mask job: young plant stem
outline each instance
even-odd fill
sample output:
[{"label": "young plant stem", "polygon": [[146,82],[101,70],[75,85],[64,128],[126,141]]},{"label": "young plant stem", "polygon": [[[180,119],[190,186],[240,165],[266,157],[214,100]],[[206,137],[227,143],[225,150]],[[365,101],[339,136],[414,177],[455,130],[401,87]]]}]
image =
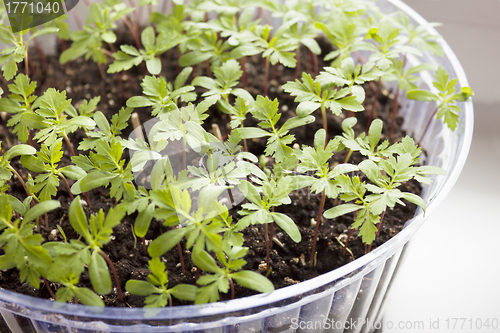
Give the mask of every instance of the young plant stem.
[{"label": "young plant stem", "polygon": [[394,101],[392,106],[391,119],[391,123],[390,128],[389,137],[392,137],[394,128],[394,125],[396,121],[396,117],[398,108],[398,101],[400,90],[399,85],[398,85]]},{"label": "young plant stem", "polygon": [[34,146],[33,139],[33,130],[30,130],[29,133],[29,145],[35,148]]},{"label": "young plant stem", "polygon": [[181,164],[180,157],[178,151],[179,149],[178,140],[174,140],[174,143],[176,154],[177,165],[179,172],[183,169],[181,169]]},{"label": "young plant stem", "polygon": [[420,146],[421,144],[421,143],[425,137],[425,136],[432,121],[438,110],[438,108],[437,107],[431,116],[428,122],[420,140],[419,140],[417,145]]},{"label": "young plant stem", "polygon": [[29,78],[29,63],[28,52],[26,49],[25,60],[25,72],[27,77]]},{"label": "young plant stem", "polygon": [[378,223],[376,236],[379,236],[380,231],[381,227],[382,224],[385,216],[386,210],[385,212],[385,209],[381,215],[380,222]]},{"label": "young plant stem", "polygon": [[71,191],[71,189],[67,181],[67,180],[63,174],[62,173],[58,175],[62,178],[62,179],[65,184],[66,187],[68,191],[71,201],[75,200],[74,199],[74,197]]},{"label": "young plant stem", "polygon": [[207,74],[208,77],[211,78],[213,77],[211,69],[210,60],[211,59],[209,59],[205,61],[205,63]]},{"label": "young plant stem", "polygon": [[[131,24],[128,19],[124,16],[123,15],[122,20],[125,24],[129,30],[131,32],[135,42],[137,49],[139,50],[141,49],[141,45],[140,40],[138,36],[136,31],[133,28]],[[142,64],[143,70],[145,75],[147,75],[147,70],[144,62],[140,63]]]},{"label": "young plant stem", "polygon": [[45,277],[42,276],[42,278],[44,282],[44,284],[49,293],[54,300],[56,299],[55,295],[50,286],[48,281],[47,281]]},{"label": "young plant stem", "polygon": [[325,147],[326,147],[328,140],[328,134],[327,127],[328,129],[327,123],[327,119],[326,108],[323,103],[322,105],[321,103],[321,109],[323,124],[323,128],[325,132]]},{"label": "young plant stem", "polygon": [[187,169],[187,160],[186,145],[186,141],[184,137],[183,138],[183,166],[184,170]]},{"label": "young plant stem", "polygon": [[348,163],[349,160],[352,154],[352,150],[346,150],[346,157],[344,163]]},{"label": "young plant stem", "polygon": [[269,260],[270,262],[270,253],[269,238],[268,225],[266,222],[264,225],[265,240],[266,246],[266,271],[269,271],[270,267]]},{"label": "young plant stem", "polygon": [[[117,76],[123,100],[126,100],[126,98],[123,84],[122,79],[120,73],[116,73],[116,77]],[[112,43],[108,43],[109,46],[112,53],[115,53],[115,49]],[[120,72],[123,73],[124,73],[124,71]]]},{"label": "young plant stem", "polygon": [[319,226],[320,226],[326,198],[325,190],[322,191],[322,192],[319,210],[318,215],[316,222],[315,230],[314,235],[312,247],[310,262],[310,265],[313,266],[314,264],[314,260],[315,256],[317,239],[319,230]]},{"label": "young plant stem", "polygon": [[233,280],[232,278],[229,279],[231,291],[231,299],[234,299],[235,297],[235,292]]},{"label": "young plant stem", "polygon": [[373,101],[369,118],[367,124],[365,132],[368,133],[369,128],[373,119],[375,108],[379,93],[381,84],[381,78],[379,78]]},{"label": "young plant stem", "polygon": [[103,64],[97,63],[100,74],[102,79],[104,80],[106,76],[104,69],[102,65]]},{"label": "young plant stem", "polygon": [[[140,21],[139,23],[139,18],[137,10],[135,10],[133,11],[134,23],[134,27],[136,31],[139,31]],[[131,8],[135,8],[135,4],[132,0],[128,0],[129,4]]]},{"label": "young plant stem", "polygon": [[300,74],[301,68],[301,63],[300,65],[301,59],[300,44],[298,48],[297,46],[296,55],[296,61],[297,61],[295,74],[294,75],[294,80],[296,80]]},{"label": "young plant stem", "polygon": [[13,167],[9,165],[8,168],[11,171],[15,174],[17,178],[21,183],[25,191],[28,196],[31,196],[30,192],[29,192],[26,184],[20,175]]},{"label": "young plant stem", "polygon": [[71,10],[70,12],[75,20],[78,30],[83,30],[83,26],[79,17],[75,12],[76,11]]},{"label": "young plant stem", "polygon": [[311,58],[313,63],[314,69],[313,77],[315,77],[319,74],[319,70],[318,57],[316,54],[309,50]]},{"label": "young plant stem", "polygon": [[76,154],[70,141],[66,133],[63,132],[63,136],[69,148],[72,155],[72,156],[76,156]]},{"label": "young plant stem", "polygon": [[346,240],[343,252],[344,256],[346,253],[347,247],[350,240],[355,230],[356,229],[350,229],[348,236]]},{"label": "young plant stem", "polygon": [[[142,237],[142,248],[144,253],[147,253],[146,242],[146,238],[144,237]],[[135,236],[135,233],[134,234]]]},{"label": "young plant stem", "polygon": [[123,301],[123,295],[119,280],[118,275],[116,271],[115,267],[113,263],[107,255],[101,250],[99,250],[99,254],[104,258],[110,267],[112,271],[117,289],[119,297],[120,300]]},{"label": "young plant stem", "polygon": [[[310,60],[306,62],[306,72],[312,74],[312,63],[311,59],[308,59]],[[311,53],[309,53],[310,58],[311,56]]]},{"label": "young plant stem", "polygon": [[181,264],[181,269],[182,273],[186,273],[184,262],[184,260],[182,252],[182,248],[180,243],[177,243],[177,247],[179,255],[179,259]]},{"label": "young plant stem", "polygon": [[265,71],[264,88],[264,96],[267,97],[268,95],[268,88],[269,70],[269,57],[267,57],[265,61]]}]

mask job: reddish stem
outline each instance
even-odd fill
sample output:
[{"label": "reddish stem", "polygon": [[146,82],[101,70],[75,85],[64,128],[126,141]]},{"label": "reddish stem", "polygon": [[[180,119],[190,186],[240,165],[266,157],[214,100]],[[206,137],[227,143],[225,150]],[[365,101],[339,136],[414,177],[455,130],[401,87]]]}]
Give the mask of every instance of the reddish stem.
[{"label": "reddish stem", "polygon": [[310,52],[311,56],[312,56],[314,68],[314,77],[315,77],[319,74],[319,70],[318,57],[316,54],[311,51]]},{"label": "reddish stem", "polygon": [[380,231],[382,223],[384,219],[386,211],[384,210],[381,216],[380,221],[379,223],[378,223],[376,236],[379,236]]},{"label": "reddish stem", "polygon": [[177,247],[180,259],[179,258],[181,265],[181,269],[182,273],[183,273],[187,272],[185,270],[184,260],[182,252],[182,248],[180,243],[177,243]]},{"label": "reddish stem", "polygon": [[66,134],[64,134],[64,137],[67,144],[69,148],[72,155],[72,156],[76,156],[76,154],[70,141]]},{"label": "reddish stem", "polygon": [[56,297],[49,284],[49,283],[46,279],[46,278],[42,276],[42,278],[44,282],[44,284],[49,293],[54,300],[56,299]]},{"label": "reddish stem", "polygon": [[29,78],[29,62],[28,53],[26,53],[25,60],[25,73],[28,78]]},{"label": "reddish stem", "polygon": [[[126,99],[125,92],[122,80],[120,73],[116,73],[116,75],[118,79],[121,92],[122,97],[125,102]],[[115,49],[112,43],[108,43],[109,46],[112,53],[115,53]],[[123,73],[124,73],[124,71],[120,72]]]},{"label": "reddish stem", "polygon": [[266,58],[265,61],[265,71],[264,88],[264,96],[267,97],[268,93],[268,89],[269,71],[269,58]]},{"label": "reddish stem", "polygon": [[349,242],[355,230],[356,229],[350,229],[346,242],[344,246],[343,254],[345,255],[346,254],[346,250]]},{"label": "reddish stem", "polygon": [[438,110],[438,108],[436,108],[436,109],[433,113],[430,118],[422,135],[422,136],[418,142],[418,146],[420,146],[425,136],[432,121]]},{"label": "reddish stem", "polygon": [[231,290],[231,299],[234,299],[235,297],[235,293],[233,279],[231,278],[229,279]]},{"label": "reddish stem", "polygon": [[269,261],[270,257],[270,250],[269,241],[268,226],[266,222],[264,225],[265,240],[266,246],[266,271],[269,271],[270,267]]},{"label": "reddish stem", "polygon": [[[133,28],[131,24],[128,19],[124,16],[123,15],[122,19],[125,24],[129,30],[131,32],[135,42],[137,49],[140,50],[141,48],[141,43],[136,31]],[[144,62],[141,62],[143,70],[145,75],[147,75],[147,70]]]},{"label": "reddish stem", "polygon": [[66,186],[67,189],[71,200],[72,202],[74,199],[74,197],[71,191],[71,189],[68,183],[66,178],[65,178],[63,174],[60,174],[61,177]]},{"label": "reddish stem", "polygon": [[118,275],[116,271],[115,267],[113,263],[107,255],[101,250],[100,249],[99,253],[107,262],[111,269],[115,280],[115,282],[119,296],[119,298],[122,302],[123,300],[123,295],[119,280]]},{"label": "reddish stem", "polygon": [[208,77],[211,78],[214,76],[212,74],[210,61],[209,59],[205,61],[205,63],[207,74]]},{"label": "reddish stem", "polygon": [[319,210],[318,215],[316,222],[316,224],[313,241],[311,255],[310,262],[311,266],[313,266],[317,240],[318,235],[319,227],[321,223],[323,211],[325,203],[326,197],[325,190],[323,190],[322,193]]},{"label": "reddish stem", "polygon": [[83,30],[83,26],[80,19],[76,13],[74,12],[76,11],[71,10],[70,12],[75,20],[78,30]]},{"label": "reddish stem", "polygon": [[398,108],[398,101],[400,90],[399,85],[398,85],[395,97],[392,108],[391,117],[391,123],[389,136],[392,137],[394,128],[394,125],[396,121],[396,117]]},{"label": "reddish stem", "polygon": [[301,59],[300,44],[298,48],[297,46],[296,55],[296,61],[297,61],[295,74],[294,75],[294,80],[296,80],[299,76],[301,68]]},{"label": "reddish stem", "polygon": [[86,198],[86,200],[90,208],[92,208],[92,203],[89,196],[88,192],[84,192],[84,194]]}]

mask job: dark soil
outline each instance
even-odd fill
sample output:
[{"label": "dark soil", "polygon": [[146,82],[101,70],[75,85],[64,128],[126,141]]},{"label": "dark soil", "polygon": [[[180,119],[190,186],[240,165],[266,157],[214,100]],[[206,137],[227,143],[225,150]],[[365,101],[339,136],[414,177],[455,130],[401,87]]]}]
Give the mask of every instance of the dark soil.
[{"label": "dark soil", "polygon": [[[342,244],[346,240],[349,226],[352,222],[352,215],[324,221],[319,230],[317,263],[315,267],[308,265],[314,231],[310,221],[317,218],[320,197],[305,190],[292,193],[292,205],[278,207],[277,211],[286,213],[296,222],[302,235],[302,243],[296,244],[278,227],[274,225],[274,234],[277,241],[272,242],[271,259],[272,272],[269,277],[277,289],[306,280],[337,268],[365,254],[367,248],[355,234],[348,245],[352,254],[344,254]],[[140,83],[144,75],[142,67],[134,67],[126,73],[101,76],[101,72],[96,64],[81,58],[66,65],[60,65],[57,57],[47,56],[48,67],[43,64],[38,53],[32,52],[30,56],[33,66],[30,70],[30,77],[39,83],[35,94],[40,95],[50,86],[66,92],[76,106],[83,100],[98,96],[102,97],[98,107],[109,119],[124,106],[127,99],[142,93]],[[132,227],[137,214],[126,217],[114,230],[115,241],[105,246],[104,250],[116,266],[122,290],[128,279],[146,279],[148,274],[147,263],[150,258],[143,250],[142,241],[134,238]],[[55,225],[60,225],[69,239],[79,237],[72,228],[66,213],[71,202],[66,189],[61,181],[57,199],[61,201],[62,207],[48,214],[49,226],[40,225],[39,229],[45,239],[59,241],[63,240]],[[282,84],[294,79],[295,70],[278,66],[270,72],[269,98],[278,98],[283,116],[281,122],[293,115],[297,104],[289,94],[283,92]],[[245,230],[245,246],[249,247],[245,269],[262,271],[266,257],[266,249],[263,226],[251,226]],[[163,257],[169,273],[169,287],[182,283],[195,284],[196,270],[190,259],[190,252],[182,243],[186,273],[181,272],[178,252],[175,247]],[[413,204],[387,211],[379,236],[372,245],[372,250],[398,233],[405,222],[413,216],[416,208]],[[0,287],[25,294],[50,299],[49,292],[43,284],[39,291],[26,284],[19,284],[18,270],[0,271]],[[260,58],[254,57],[247,60],[248,84],[246,89],[255,96],[263,93],[264,69]],[[105,211],[114,206],[114,199],[109,199],[109,190],[102,188],[89,192],[92,207],[84,206],[87,213],[96,213],[100,208]],[[375,117],[384,120],[384,130],[388,131],[390,125],[391,95],[383,88],[375,106]],[[144,298],[126,294],[124,301],[120,301],[115,290],[103,298],[107,306],[132,307],[142,307]],[[163,74],[169,82],[173,82],[178,72],[176,51],[170,51],[162,56]],[[315,131],[322,127],[321,117],[317,115],[315,123],[294,132],[298,143],[311,145]],[[357,133],[364,131],[373,100],[375,85],[367,89],[366,111],[355,114],[358,119]],[[4,150],[17,143],[17,139],[6,125],[6,118],[0,122],[0,139]],[[209,121],[218,123],[224,135],[228,130],[229,119],[213,107]],[[347,114],[334,118],[330,113],[328,133],[330,138],[341,133],[340,123]],[[153,221],[146,238],[150,240],[168,230],[160,221]],[[8,193],[22,199],[26,196],[21,184],[13,179]],[[311,73],[314,71],[309,52],[303,48],[301,68]],[[256,154],[262,153],[266,142],[262,140],[249,141],[249,149]],[[391,142],[399,141],[405,134],[399,127],[403,119],[399,119]],[[419,183],[410,182],[401,189],[420,194]],[[13,165],[26,181],[29,172],[16,160]],[[255,292],[236,286],[236,297],[245,297]],[[84,136],[82,131],[69,136],[75,147]],[[142,123],[150,119],[150,110],[138,109]],[[205,65],[195,66],[194,75],[207,75]],[[90,287],[89,276],[85,272],[81,279],[81,286]],[[125,99],[121,95],[118,75],[122,77],[125,93]],[[60,166],[69,164],[70,156],[67,151]],[[324,55],[330,51],[328,44],[321,40]],[[342,163],[345,157],[343,153],[335,156],[336,162]],[[328,65],[319,56],[319,70]],[[325,209],[333,207],[333,200],[327,199]],[[120,41],[133,45],[133,41],[122,37]],[[8,89],[5,81],[0,84],[7,95]],[[351,159],[358,163],[362,157],[354,155]],[[51,283],[50,288],[55,291],[60,286]],[[246,127],[254,125],[250,119],[245,122]],[[59,44],[57,52],[62,52],[63,46]],[[236,209],[230,213],[237,219]],[[103,65],[101,70],[106,71],[108,65]],[[222,295],[223,299],[228,299],[229,295]],[[187,303],[175,301],[176,305]],[[382,139],[388,138],[385,132]],[[212,123],[207,123],[209,129]]]}]

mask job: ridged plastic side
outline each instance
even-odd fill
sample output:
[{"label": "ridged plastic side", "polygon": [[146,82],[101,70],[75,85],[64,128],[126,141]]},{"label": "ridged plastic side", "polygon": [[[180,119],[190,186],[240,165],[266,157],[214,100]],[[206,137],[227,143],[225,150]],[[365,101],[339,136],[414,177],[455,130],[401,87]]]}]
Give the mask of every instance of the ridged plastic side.
[{"label": "ridged plastic side", "polygon": [[[418,211],[415,217],[406,223],[405,227],[398,235],[370,253],[336,270],[310,280],[278,290],[269,295],[261,295],[204,306],[191,306],[167,308],[154,312],[142,309],[97,308],[52,302],[14,293],[0,289],[0,331],[16,333],[124,333],[138,332],[247,333],[257,332],[268,333],[318,333],[323,332],[334,333],[371,333],[382,319],[385,297],[404,257],[408,241],[425,220],[422,212]],[[455,132],[445,129],[440,122],[433,122],[423,144],[427,151],[426,163],[439,166],[449,171],[447,176],[438,178],[423,191],[424,198],[428,203],[426,218],[452,188],[465,162],[472,138],[473,118],[472,102],[460,104],[462,112],[459,126]],[[402,96],[400,114],[405,117],[404,129],[415,138],[419,138],[436,105],[408,100]],[[409,63],[414,65],[420,62],[434,63],[447,69],[452,77],[457,77],[460,86],[468,86],[464,72],[454,54],[445,42],[441,40],[446,56],[439,59],[427,53],[423,58],[408,58]],[[415,25],[426,24],[425,20],[399,0],[378,1],[379,7],[386,12],[392,12],[399,9],[405,11]],[[420,86],[428,88],[432,79],[428,72],[423,74]]]}]

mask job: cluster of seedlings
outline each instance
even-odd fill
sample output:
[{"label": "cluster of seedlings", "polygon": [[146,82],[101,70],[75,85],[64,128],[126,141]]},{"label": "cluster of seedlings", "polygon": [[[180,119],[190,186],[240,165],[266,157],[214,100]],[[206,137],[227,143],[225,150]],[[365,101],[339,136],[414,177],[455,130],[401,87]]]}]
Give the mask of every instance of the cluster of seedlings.
[{"label": "cluster of seedlings", "polygon": [[[370,248],[390,210],[406,201],[425,209],[425,203],[418,195],[400,190],[402,184],[413,179],[425,184],[432,180],[427,176],[445,174],[444,169],[418,164],[422,149],[408,135],[396,143],[381,139],[383,122],[374,118],[375,103],[384,82],[397,81],[392,117],[391,134],[398,109],[398,97],[404,93],[413,100],[437,102],[437,109],[428,122],[441,118],[452,131],[457,127],[460,109],[457,105],[473,95],[469,87],[455,93],[456,79],[451,79],[444,69],[427,64],[410,67],[408,56],[419,57],[426,50],[440,56],[442,52],[436,38],[424,27],[414,27],[402,12],[384,16],[371,0],[308,0],[279,2],[264,0],[161,0],[140,0],[135,7],[134,1],[108,0],[88,5],[89,19],[70,34],[65,15],[38,28],[13,33],[2,12],[0,40],[9,46],[0,51],[3,76],[9,87],[0,100],[0,111],[9,113],[7,124],[20,142],[4,148],[0,160],[0,270],[18,269],[20,281],[36,288],[50,283],[58,289],[51,292],[56,301],[104,306],[101,296],[113,292],[112,274],[119,298],[123,297],[122,285],[129,294],[145,296],[145,307],[163,307],[172,303],[172,298],[203,303],[219,301],[220,293],[234,293],[234,283],[267,294],[275,288],[262,273],[245,269],[248,248],[244,246],[245,229],[252,225],[264,224],[267,253],[266,272],[270,273],[269,251],[273,230],[278,227],[295,242],[311,242],[308,264],[315,266],[317,233],[322,223],[334,224],[339,216],[352,214],[349,238],[355,234]],[[37,84],[29,74],[28,46],[42,34],[52,34],[69,45],[59,58],[62,64],[84,57],[97,63],[102,72],[121,74],[138,65],[144,72],[141,95],[127,99],[126,105],[109,119],[97,109],[100,98],[92,98],[75,107],[66,92],[48,88],[40,97],[34,94]],[[113,230],[127,214],[135,217],[134,233],[150,256],[148,280],[118,281],[114,265],[102,247],[113,241]],[[304,240],[295,222],[289,216],[274,209],[291,204],[290,193],[304,189],[321,196],[313,238]],[[198,268],[196,285],[180,284],[171,287],[162,257],[177,250],[184,270],[183,248],[190,250],[192,263]],[[283,112],[279,101],[268,98],[269,75],[274,65],[295,68],[296,79],[283,85],[283,90],[295,98],[296,108]],[[253,95],[247,91],[247,59],[259,56],[265,75],[262,94]],[[58,197],[70,195],[72,202],[66,214],[77,237],[68,240],[58,222],[49,220],[48,213],[61,206]],[[107,212],[86,213],[82,206],[93,207],[88,192],[105,187],[116,205]],[[144,134],[123,138],[135,108],[155,121]],[[178,75],[173,83],[162,76],[161,58],[167,51],[177,54]],[[209,113],[215,111],[230,115],[230,131],[223,137],[217,125],[210,129]],[[296,144],[294,130],[307,126],[314,131],[314,146]],[[334,49],[323,58],[332,65],[318,69],[318,58],[323,52],[316,39],[323,34]],[[436,71],[433,91],[418,89],[420,71]],[[64,241],[45,240],[39,232],[41,224],[59,229]],[[370,117],[365,132],[355,133],[356,113],[366,110]],[[163,223],[169,230],[151,240],[144,239],[152,223]],[[134,45],[117,44],[116,29],[123,27],[133,36]],[[333,115],[342,118],[342,135],[329,134],[328,120]],[[263,156],[254,155],[246,141],[266,141]],[[92,288],[82,287],[79,283],[84,270],[88,272]],[[142,26],[138,13],[144,5],[151,18]],[[312,66],[309,72],[300,69],[300,59],[308,56]],[[21,182],[25,192],[23,198],[9,187],[16,182]],[[69,134],[77,132],[84,137],[80,142],[71,141]],[[206,75],[193,77],[193,68],[202,68]],[[323,128],[310,127],[321,114]],[[148,169],[148,174],[140,183],[134,176]],[[71,162],[61,164],[64,152],[71,154]],[[341,154],[344,163],[331,162],[334,154]],[[374,96],[372,104],[364,101],[369,89]],[[352,153],[363,157],[360,163],[352,162]],[[28,177],[24,180],[17,168],[23,166]],[[335,199],[335,206],[326,207],[326,198]],[[151,12],[152,5],[158,5],[162,12]],[[24,62],[24,73],[19,73],[18,64]],[[127,149],[134,154],[129,159],[123,151]],[[236,216],[228,210],[238,208]]]}]

